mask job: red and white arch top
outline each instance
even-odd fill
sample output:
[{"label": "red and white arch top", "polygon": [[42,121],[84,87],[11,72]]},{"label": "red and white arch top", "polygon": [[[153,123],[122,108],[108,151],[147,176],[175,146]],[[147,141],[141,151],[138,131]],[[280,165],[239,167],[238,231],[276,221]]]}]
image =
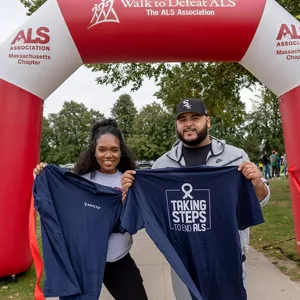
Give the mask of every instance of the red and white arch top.
[{"label": "red and white arch top", "polygon": [[218,61],[239,62],[275,93],[280,96],[300,84],[300,23],[273,0],[106,0],[87,0],[83,1],[49,0],[15,32],[0,46],[0,78],[13,84],[41,98],[45,99],[80,66],[85,63],[134,62]]}]

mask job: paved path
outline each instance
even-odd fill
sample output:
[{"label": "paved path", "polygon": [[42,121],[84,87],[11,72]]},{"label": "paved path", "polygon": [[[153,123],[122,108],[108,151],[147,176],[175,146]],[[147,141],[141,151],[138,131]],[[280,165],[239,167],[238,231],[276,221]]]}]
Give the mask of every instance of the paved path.
[{"label": "paved path", "polygon": [[[290,281],[288,277],[280,272],[271,262],[260,253],[251,248],[247,257],[249,268],[249,277],[247,285],[248,300],[300,300],[300,285]],[[150,300],[175,300],[171,283],[169,265],[153,243],[144,231],[140,231],[134,238],[134,244],[131,253],[139,267],[143,277],[146,290]],[[103,288],[100,300],[114,300],[104,288]]]},{"label": "paved path", "polygon": [[287,276],[282,273],[262,254],[258,252],[251,247],[248,255],[249,275],[249,279],[247,283],[248,300],[300,300],[300,285],[290,280]]},{"label": "paved path", "polygon": [[[131,251],[131,254],[137,264],[138,265],[143,277],[144,283],[149,300],[171,300],[175,299],[173,293],[171,284],[170,269],[169,265],[162,254],[161,254],[152,241],[144,231],[140,231],[139,233],[134,236],[134,244]],[[104,287],[100,300],[114,300],[108,293]]]}]

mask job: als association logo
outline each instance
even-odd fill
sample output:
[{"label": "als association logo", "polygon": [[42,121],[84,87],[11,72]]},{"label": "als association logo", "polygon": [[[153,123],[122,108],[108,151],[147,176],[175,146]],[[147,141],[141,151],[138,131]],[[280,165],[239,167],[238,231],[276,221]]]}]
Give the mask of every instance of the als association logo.
[{"label": "als association logo", "polygon": [[94,26],[102,23],[111,22],[119,23],[119,20],[117,15],[113,7],[114,3],[114,0],[101,0],[100,4],[95,4],[93,8],[92,9],[93,15],[89,25],[88,29],[92,28]]},{"label": "als association logo", "polygon": [[295,24],[281,24],[276,40],[277,40],[277,46],[283,46],[300,45],[300,26],[296,26]]},{"label": "als association logo", "polygon": [[49,61],[51,58],[50,54],[51,52],[51,48],[50,43],[51,39],[50,35],[50,31],[48,27],[43,26],[36,28],[30,28],[24,29],[19,31],[12,41],[10,45],[8,57],[10,59],[13,61],[17,61],[18,64],[30,66],[34,65],[38,66],[44,61]]},{"label": "als association logo", "polygon": [[15,45],[15,44],[19,45],[24,44],[40,44],[44,45],[49,43],[50,41],[50,37],[49,32],[50,32],[49,28],[45,27],[39,27],[34,32],[33,28],[29,28],[26,30],[20,30],[16,36],[11,43],[11,45]]},{"label": "als association logo", "polygon": [[194,189],[192,185],[188,183],[184,183],[179,190],[166,190],[166,198],[168,210],[169,218],[169,223],[170,229],[175,231],[192,232],[204,232],[212,228],[211,227],[210,190],[206,189]]}]

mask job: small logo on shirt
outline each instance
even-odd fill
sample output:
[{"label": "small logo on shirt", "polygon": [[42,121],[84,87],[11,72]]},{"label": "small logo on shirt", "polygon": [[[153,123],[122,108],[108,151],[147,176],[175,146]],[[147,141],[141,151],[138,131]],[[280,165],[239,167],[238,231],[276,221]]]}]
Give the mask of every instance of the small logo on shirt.
[{"label": "small logo on shirt", "polygon": [[166,198],[168,210],[169,218],[169,225],[171,230],[187,232],[203,232],[211,228],[210,205],[210,190],[206,189],[194,189],[192,185],[188,183],[184,183],[181,187],[181,189],[175,190],[166,190]]},{"label": "small logo on shirt", "polygon": [[216,163],[218,163],[224,160],[221,158],[220,158],[216,160]]},{"label": "small logo on shirt", "polygon": [[102,207],[98,206],[88,203],[84,202],[84,206],[87,207],[89,207],[100,210],[101,208]]}]

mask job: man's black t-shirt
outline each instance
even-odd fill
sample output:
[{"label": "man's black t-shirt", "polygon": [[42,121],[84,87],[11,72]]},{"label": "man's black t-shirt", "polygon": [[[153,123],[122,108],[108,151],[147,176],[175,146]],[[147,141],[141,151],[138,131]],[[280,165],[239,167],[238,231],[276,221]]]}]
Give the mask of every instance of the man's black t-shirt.
[{"label": "man's black t-shirt", "polygon": [[263,155],[262,160],[263,165],[267,165],[270,164],[270,160],[268,156],[267,155]]},{"label": "man's black t-shirt", "polygon": [[209,144],[207,145],[202,147],[194,148],[188,148],[184,146],[183,149],[183,156],[187,167],[188,166],[192,166],[205,165],[206,163],[206,159],[208,154],[211,149],[211,144]]}]

